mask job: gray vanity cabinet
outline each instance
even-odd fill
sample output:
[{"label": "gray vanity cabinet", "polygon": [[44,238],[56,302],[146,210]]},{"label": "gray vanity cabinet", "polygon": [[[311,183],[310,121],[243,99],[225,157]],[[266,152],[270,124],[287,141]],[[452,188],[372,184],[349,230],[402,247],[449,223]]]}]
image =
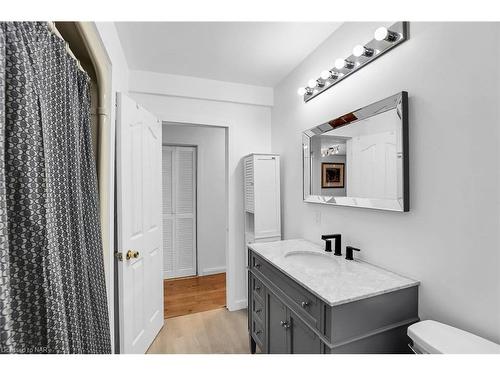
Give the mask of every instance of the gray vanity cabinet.
[{"label": "gray vanity cabinet", "polygon": [[321,342],[317,334],[306,325],[300,317],[290,310],[288,311],[287,320],[289,327],[287,330],[288,350],[289,353],[302,354],[316,354],[321,353],[322,349]]},{"label": "gray vanity cabinet", "polygon": [[287,320],[287,310],[285,304],[281,301],[270,291],[266,290],[266,343],[265,347],[268,353],[283,354],[288,353],[287,338],[287,330],[284,325]]},{"label": "gray vanity cabinet", "polygon": [[317,335],[291,310],[280,299],[267,289],[266,292],[266,330],[267,334],[265,347],[267,352],[276,354],[295,353],[300,354],[319,353],[321,349],[321,343]]},{"label": "gray vanity cabinet", "polygon": [[257,346],[264,353],[316,354],[325,353],[408,353],[406,330],[408,326],[418,321],[418,287],[414,286],[355,301],[333,306],[314,295],[249,248],[248,293],[249,308],[248,313],[248,323],[251,352],[255,353]]},{"label": "gray vanity cabinet", "polygon": [[319,328],[321,311],[323,310],[323,302],[291,280],[283,275],[269,263],[250,251],[249,256],[250,269],[248,283],[248,297],[249,305],[248,324],[250,335],[251,352],[255,352],[257,346],[265,353],[281,354],[288,353],[321,353],[323,349],[321,341],[313,327]]}]

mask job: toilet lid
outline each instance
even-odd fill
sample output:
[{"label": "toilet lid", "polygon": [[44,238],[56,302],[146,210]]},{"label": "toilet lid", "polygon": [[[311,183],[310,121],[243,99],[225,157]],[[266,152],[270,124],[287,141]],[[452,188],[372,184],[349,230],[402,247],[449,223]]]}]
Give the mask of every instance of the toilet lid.
[{"label": "toilet lid", "polygon": [[426,320],[414,324],[408,327],[408,335],[414,342],[418,346],[427,352],[432,354],[436,353],[449,354],[500,354],[500,345],[496,344],[492,342],[470,333],[432,320]]}]

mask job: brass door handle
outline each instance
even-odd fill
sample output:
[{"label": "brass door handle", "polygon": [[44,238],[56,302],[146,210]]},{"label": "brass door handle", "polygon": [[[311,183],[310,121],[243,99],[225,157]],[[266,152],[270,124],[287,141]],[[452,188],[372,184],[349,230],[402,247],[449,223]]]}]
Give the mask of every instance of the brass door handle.
[{"label": "brass door handle", "polygon": [[139,256],[139,251],[129,250],[128,250],[126,254],[126,259],[129,260],[133,258],[138,258]]}]

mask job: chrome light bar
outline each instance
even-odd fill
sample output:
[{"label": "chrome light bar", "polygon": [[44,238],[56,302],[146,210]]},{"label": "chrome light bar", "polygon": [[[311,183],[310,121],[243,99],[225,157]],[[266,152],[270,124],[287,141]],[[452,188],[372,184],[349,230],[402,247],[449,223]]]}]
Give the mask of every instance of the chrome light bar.
[{"label": "chrome light bar", "polygon": [[395,23],[388,28],[380,27],[375,31],[373,39],[364,45],[358,45],[354,47],[351,55],[345,58],[336,59],[333,68],[323,71],[319,78],[309,80],[308,85],[298,89],[298,94],[303,97],[304,101],[307,102],[314,98],[373,61],[385,53],[409,39],[409,22],[401,21]]}]

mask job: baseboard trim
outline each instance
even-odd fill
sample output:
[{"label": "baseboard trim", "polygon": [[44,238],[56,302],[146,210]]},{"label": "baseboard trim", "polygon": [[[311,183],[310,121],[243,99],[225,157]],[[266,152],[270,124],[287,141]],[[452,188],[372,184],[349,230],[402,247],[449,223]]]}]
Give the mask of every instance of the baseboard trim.
[{"label": "baseboard trim", "polygon": [[200,276],[203,276],[215,274],[222,273],[226,272],[226,267],[214,267],[212,268],[206,268],[201,271]]},{"label": "baseboard trim", "polygon": [[163,279],[165,280],[170,279],[184,278],[191,277],[195,277],[198,275],[191,273],[193,272],[180,272],[179,274],[175,275],[173,275],[167,272],[164,272],[163,275],[164,275]]},{"label": "baseboard trim", "polygon": [[247,299],[240,299],[242,300],[237,300],[232,302],[232,303],[227,305],[228,310],[231,311],[235,311],[247,308]]}]

